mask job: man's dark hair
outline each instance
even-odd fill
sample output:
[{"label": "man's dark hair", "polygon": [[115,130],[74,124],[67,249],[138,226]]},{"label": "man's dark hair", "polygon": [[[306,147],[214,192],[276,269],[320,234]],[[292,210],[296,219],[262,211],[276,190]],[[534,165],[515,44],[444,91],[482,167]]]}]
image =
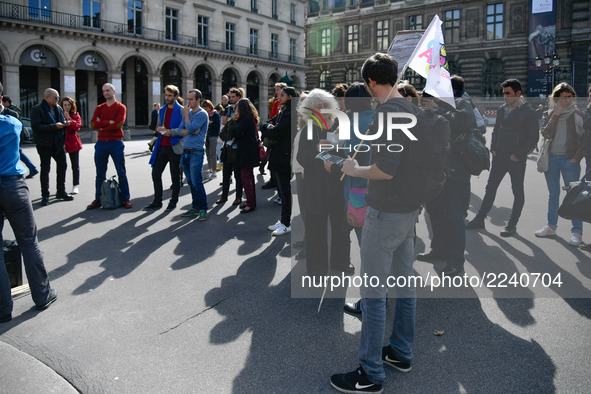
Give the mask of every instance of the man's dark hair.
[{"label": "man's dark hair", "polygon": [[508,79],[501,83],[501,87],[504,88],[510,87],[516,94],[518,91],[522,92],[522,86],[521,82],[517,79]]},{"label": "man's dark hair", "polygon": [[0,83],[0,96],[2,96],[3,92],[3,86],[1,82]]},{"label": "man's dark hair", "polygon": [[235,87],[230,89],[228,95],[232,93],[234,93],[237,97],[242,98],[243,96],[242,92],[237,88],[236,89]]},{"label": "man's dark hair", "polygon": [[370,79],[381,85],[389,85],[393,86],[396,83],[398,70],[398,62],[392,57],[383,53],[376,53],[367,59],[362,66],[361,73],[363,80],[368,84]]},{"label": "man's dark hair", "polygon": [[452,75],[451,78],[451,83],[455,98],[456,97],[458,97],[462,95],[464,91],[464,80],[461,76],[457,75]]},{"label": "man's dark hair", "polygon": [[285,87],[281,90],[283,91],[288,95],[292,97],[299,97],[299,95],[296,90],[295,88],[291,87]]},{"label": "man's dark hair", "polygon": [[10,106],[11,104],[12,106],[12,101],[10,97],[8,96],[3,96],[2,101],[3,102],[8,102]]},{"label": "man's dark hair", "polygon": [[200,99],[202,98],[202,94],[200,90],[196,89],[192,89],[187,93],[194,93],[195,95],[195,100]]},{"label": "man's dark hair", "polygon": [[348,110],[359,112],[372,109],[372,100],[371,96],[367,91],[364,84],[360,82],[355,82],[348,88],[345,94],[345,104]]},{"label": "man's dark hair", "polygon": [[334,88],[331,93],[334,97],[345,97],[345,93],[346,93],[348,89],[348,85],[344,83],[340,83],[342,84],[337,84]]}]

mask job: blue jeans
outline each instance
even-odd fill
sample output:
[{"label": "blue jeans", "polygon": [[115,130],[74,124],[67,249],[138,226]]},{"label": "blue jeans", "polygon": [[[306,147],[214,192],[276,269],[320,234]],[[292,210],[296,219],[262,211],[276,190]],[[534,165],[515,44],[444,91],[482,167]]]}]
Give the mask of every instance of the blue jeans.
[{"label": "blue jeans", "polygon": [[[22,254],[25,270],[33,300],[37,306],[46,303],[49,294],[50,286],[48,276],[44,264],[43,255],[39,247],[37,237],[37,230],[29,195],[29,190],[22,176],[0,176],[0,215],[2,219],[0,223],[0,243],[3,243],[2,231],[4,223],[4,216],[7,218],[12,228]],[[4,254],[0,252],[0,315],[10,314],[13,306],[9,279],[4,259]]]},{"label": "blue jeans", "polygon": [[96,169],[96,178],[95,185],[96,189],[95,194],[95,199],[99,201],[101,193],[101,186],[106,177],[109,156],[111,156],[113,160],[118,177],[119,184],[123,200],[130,200],[130,193],[128,181],[126,174],[125,163],[124,144],[122,140],[117,140],[115,141],[97,141],[95,145],[95,153],[94,157]]},{"label": "blue jeans", "polygon": [[[555,229],[557,227],[558,215],[557,211],[559,207],[561,187],[560,186],[560,177],[561,173],[565,185],[571,182],[580,180],[580,173],[581,167],[579,163],[572,163],[566,159],[566,155],[558,155],[550,154],[550,160],[549,167],[547,172],[545,172],[545,176],[549,192],[548,209],[547,217],[548,225]],[[571,232],[582,235],[582,222],[573,220]]]},{"label": "blue jeans", "polygon": [[198,210],[208,210],[207,198],[203,184],[202,177],[202,173],[204,154],[205,154],[204,150],[197,150],[192,152],[183,151],[181,158],[181,164],[191,191],[192,197],[192,208]]},{"label": "blue jeans", "polygon": [[[414,229],[418,215],[418,210],[408,213],[387,213],[368,207],[362,234],[361,249],[361,276],[378,277],[380,285],[376,287],[361,287],[362,327],[359,354],[359,360],[370,381],[381,385],[386,378],[381,357],[386,325],[386,300],[387,292],[386,281],[388,276],[405,277],[413,276],[414,248]],[[392,334],[389,341],[397,358],[402,361],[409,362],[413,359],[412,346],[414,339],[416,301],[416,289],[412,282],[409,286],[396,288],[395,314]]]}]

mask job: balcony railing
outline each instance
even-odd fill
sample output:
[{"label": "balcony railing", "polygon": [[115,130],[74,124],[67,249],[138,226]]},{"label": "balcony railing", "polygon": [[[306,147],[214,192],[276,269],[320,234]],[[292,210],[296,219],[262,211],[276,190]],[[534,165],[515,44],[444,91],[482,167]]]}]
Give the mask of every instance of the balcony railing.
[{"label": "balcony railing", "polygon": [[305,63],[302,57],[290,58],[289,54],[280,54],[276,57],[272,56],[271,51],[258,50],[258,55],[250,55],[250,47],[233,45],[233,51],[226,51],[226,42],[208,40],[206,45],[200,44],[195,36],[184,35],[158,30],[135,26],[131,26],[127,23],[120,23],[89,17],[41,9],[4,2],[0,2],[0,18],[45,24],[67,28],[98,32],[165,43],[169,43],[220,52],[229,52],[233,54],[302,65]]}]

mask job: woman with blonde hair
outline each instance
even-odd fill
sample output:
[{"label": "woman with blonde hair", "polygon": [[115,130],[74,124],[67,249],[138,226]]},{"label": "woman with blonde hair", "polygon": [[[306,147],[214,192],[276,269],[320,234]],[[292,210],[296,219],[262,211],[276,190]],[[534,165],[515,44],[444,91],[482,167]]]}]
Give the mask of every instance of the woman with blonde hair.
[{"label": "woman with blonde hair", "polygon": [[[345,201],[343,197],[343,184],[339,181],[342,174],[339,167],[334,164],[316,158],[320,150],[320,145],[330,145],[327,134],[334,124],[333,115],[323,114],[322,116],[325,122],[321,122],[321,126],[313,120],[322,109],[338,110],[337,100],[330,94],[320,89],[313,89],[305,99],[299,102],[297,109],[305,124],[312,124],[312,131],[305,127],[301,132],[297,160],[304,169],[303,184],[303,198],[305,210],[306,262],[308,275],[326,275],[330,265],[332,269],[350,274],[354,273],[354,268],[350,264],[350,248],[349,229],[346,225]],[[330,219],[331,240],[329,245],[327,227]]]},{"label": "woman with blonde hair", "polygon": [[[583,114],[577,107],[575,103],[576,92],[568,83],[560,83],[554,89],[549,103],[550,109],[544,113],[541,135],[550,142],[549,151],[549,167],[545,174],[549,194],[547,218],[547,225],[534,233],[538,237],[548,237],[556,234],[560,193],[560,176],[562,176],[565,185],[571,182],[579,180],[581,167],[580,162],[584,155],[583,134]],[[569,245],[578,246],[582,243],[582,222],[573,220]]]}]

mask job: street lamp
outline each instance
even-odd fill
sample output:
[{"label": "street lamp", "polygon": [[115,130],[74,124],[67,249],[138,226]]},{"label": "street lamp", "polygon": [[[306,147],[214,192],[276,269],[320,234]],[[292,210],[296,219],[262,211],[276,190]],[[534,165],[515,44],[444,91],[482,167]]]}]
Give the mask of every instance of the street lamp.
[{"label": "street lamp", "polygon": [[[547,97],[550,93],[551,89],[554,85],[555,80],[556,72],[560,72],[560,57],[554,52],[552,56],[547,52],[544,57],[536,56],[535,61],[536,68],[543,71],[545,74],[545,88]],[[549,80],[549,74],[551,77],[551,86]]]}]

